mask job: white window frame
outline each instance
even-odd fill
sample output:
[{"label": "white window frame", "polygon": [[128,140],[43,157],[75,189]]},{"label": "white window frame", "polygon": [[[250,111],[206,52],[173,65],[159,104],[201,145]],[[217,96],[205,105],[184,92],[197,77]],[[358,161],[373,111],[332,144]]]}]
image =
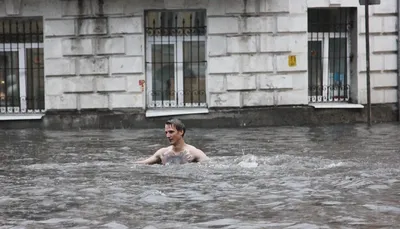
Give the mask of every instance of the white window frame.
[{"label": "white window frame", "polygon": [[[342,32],[343,33],[337,32],[336,33],[330,32],[310,32],[308,35],[308,41],[321,41],[322,49],[321,47],[322,52],[322,56],[323,80],[321,86],[325,85],[328,87],[330,86],[329,75],[329,39],[334,38],[346,38],[347,52],[346,57],[350,57],[351,52],[350,39],[349,34]],[[323,90],[322,96],[309,96],[309,102],[334,102],[343,101],[348,102],[349,98],[349,91],[347,92],[348,97],[344,99],[333,99],[330,95],[327,88],[327,90]],[[347,70],[346,68],[347,74],[347,85],[350,85],[350,59],[346,58]]]},{"label": "white window frame", "polygon": [[[178,102],[169,100],[159,101],[160,100],[153,101],[151,93],[147,93],[147,106],[150,108],[166,108],[173,107],[171,108],[196,107],[206,107],[208,103],[201,103],[200,105],[197,103],[184,103],[184,89],[183,54],[183,42],[195,42],[200,41],[205,42],[206,40],[205,36],[198,36],[194,35],[192,36],[182,36],[172,37],[174,36],[166,37],[155,37],[157,38],[151,36],[147,37],[147,51],[146,49],[147,60],[152,60],[152,46],[161,44],[168,45],[174,45],[174,62],[177,67],[174,69],[175,73],[174,88],[178,95]],[[152,71],[152,63],[150,62],[147,66],[147,88],[148,92],[152,92],[152,78],[153,80]]]},{"label": "white window frame", "polygon": [[41,110],[37,109],[33,110],[31,109],[27,110],[26,90],[27,86],[26,71],[25,72],[26,66],[26,49],[44,48],[43,43],[28,44],[24,43],[8,43],[6,44],[0,43],[0,52],[13,52],[18,51],[19,73],[19,87],[20,107],[7,107],[0,107],[0,114],[5,114],[21,113],[23,114],[27,112],[27,114],[38,113],[45,112],[45,109]]}]

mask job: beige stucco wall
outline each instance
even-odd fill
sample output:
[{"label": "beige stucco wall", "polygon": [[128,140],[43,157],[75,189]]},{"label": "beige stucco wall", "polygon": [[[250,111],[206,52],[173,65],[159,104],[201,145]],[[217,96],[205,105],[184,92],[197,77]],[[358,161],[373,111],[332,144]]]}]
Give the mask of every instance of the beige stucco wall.
[{"label": "beige stucco wall", "polygon": [[[135,108],[146,108],[146,93],[139,85],[139,80],[145,80],[145,41],[143,19],[145,9],[165,9],[202,8],[207,9],[208,23],[207,48],[207,102],[209,107],[231,107],[308,104],[307,41],[307,7],[358,7],[356,53],[357,63],[352,80],[353,96],[358,103],[366,103],[364,15],[364,7],[358,6],[358,0],[172,0],[131,1],[127,0],[21,0],[21,5],[6,0],[0,2],[4,6],[0,12],[0,16],[44,16],[45,49],[46,109]],[[384,0],[380,6],[372,6],[370,10],[371,22],[371,62],[372,102],[378,103],[396,102],[397,35],[396,0]],[[288,67],[288,55],[297,55],[297,67]]]}]

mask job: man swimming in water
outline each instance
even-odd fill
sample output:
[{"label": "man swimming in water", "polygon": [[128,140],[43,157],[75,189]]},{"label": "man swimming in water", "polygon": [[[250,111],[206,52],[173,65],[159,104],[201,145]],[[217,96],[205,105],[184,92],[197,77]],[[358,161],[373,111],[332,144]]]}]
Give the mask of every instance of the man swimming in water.
[{"label": "man swimming in water", "polygon": [[161,164],[165,165],[170,164],[181,164],[195,162],[201,162],[209,159],[202,150],[198,149],[192,145],[186,144],[183,138],[185,134],[186,129],[184,124],[178,119],[170,119],[165,124],[165,133],[170,143],[169,147],[162,148],[158,150],[150,157],[144,160],[138,161],[136,163],[152,165],[150,164]]}]

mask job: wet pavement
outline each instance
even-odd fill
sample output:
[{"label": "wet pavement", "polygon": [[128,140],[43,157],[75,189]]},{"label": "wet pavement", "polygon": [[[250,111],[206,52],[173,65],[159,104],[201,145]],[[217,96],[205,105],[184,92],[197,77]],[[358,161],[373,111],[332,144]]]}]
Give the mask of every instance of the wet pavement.
[{"label": "wet pavement", "polygon": [[212,159],[206,163],[183,165],[155,166],[135,165],[134,161],[148,156],[167,143],[164,137],[163,128],[146,130],[64,131],[22,130],[0,130],[0,229],[46,228],[111,228],[115,229],[138,228],[154,229],[193,228],[255,229],[268,228],[308,229],[321,228],[400,228],[400,126],[395,124],[381,124],[368,128],[364,125],[348,125],[312,128],[304,127],[276,127],[249,129],[188,129],[186,141],[203,149]]}]

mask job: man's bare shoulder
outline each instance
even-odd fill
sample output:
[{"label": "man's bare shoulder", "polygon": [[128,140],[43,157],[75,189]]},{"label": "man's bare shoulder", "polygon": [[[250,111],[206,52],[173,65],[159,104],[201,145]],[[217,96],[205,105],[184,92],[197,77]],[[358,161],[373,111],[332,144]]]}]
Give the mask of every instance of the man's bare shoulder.
[{"label": "man's bare shoulder", "polygon": [[186,144],[187,149],[190,150],[197,150],[199,149],[194,146],[189,144]]},{"label": "man's bare shoulder", "polygon": [[186,146],[189,152],[195,157],[198,162],[201,162],[209,159],[207,155],[200,149],[192,145],[187,144],[187,146]]},{"label": "man's bare shoulder", "polygon": [[198,154],[204,154],[204,152],[200,149],[192,145],[188,144],[186,146],[188,151],[191,152]]},{"label": "man's bare shoulder", "polygon": [[160,155],[165,153],[171,150],[172,148],[172,146],[166,146],[168,147],[159,148],[161,149],[157,150],[156,154],[159,154]]}]

